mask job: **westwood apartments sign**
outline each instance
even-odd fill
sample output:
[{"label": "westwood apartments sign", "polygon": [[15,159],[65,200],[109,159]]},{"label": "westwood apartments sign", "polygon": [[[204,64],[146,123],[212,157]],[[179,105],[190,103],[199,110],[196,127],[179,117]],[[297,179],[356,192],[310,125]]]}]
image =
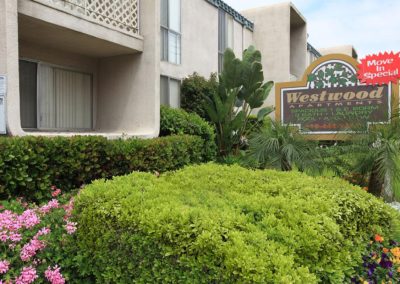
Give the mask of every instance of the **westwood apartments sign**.
[{"label": "westwood apartments sign", "polygon": [[277,104],[276,119],[283,123],[298,127],[301,132],[315,139],[325,140],[338,139],[338,134],[345,134],[361,128],[367,128],[372,124],[389,122],[394,101],[397,96],[397,89],[390,85],[365,85],[360,83],[357,78],[357,61],[350,57],[343,55],[336,54],[322,57],[312,64],[306,71],[302,81],[276,84],[276,100]]}]

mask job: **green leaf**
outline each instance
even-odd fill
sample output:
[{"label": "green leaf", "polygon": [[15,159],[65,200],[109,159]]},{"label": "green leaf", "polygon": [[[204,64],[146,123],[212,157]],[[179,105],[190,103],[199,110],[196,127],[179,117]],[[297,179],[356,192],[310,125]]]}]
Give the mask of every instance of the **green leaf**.
[{"label": "green leaf", "polygon": [[260,109],[258,112],[257,117],[258,121],[263,121],[265,117],[272,113],[275,109],[274,107],[267,107]]}]

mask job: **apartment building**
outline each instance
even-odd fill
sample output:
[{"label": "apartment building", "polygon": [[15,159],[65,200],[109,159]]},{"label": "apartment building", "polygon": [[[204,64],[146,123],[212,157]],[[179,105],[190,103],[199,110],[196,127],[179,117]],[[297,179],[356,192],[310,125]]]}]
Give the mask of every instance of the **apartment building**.
[{"label": "apartment building", "polygon": [[349,56],[357,60],[358,58],[358,54],[354,46],[350,45],[342,45],[340,46],[335,46],[323,48],[320,48],[319,51],[321,54],[322,55],[335,54],[333,53],[340,54],[344,54]]},{"label": "apartment building", "polygon": [[[266,80],[283,81],[295,80],[301,77],[308,63],[307,26],[306,20],[292,3],[284,3],[238,12],[222,1],[216,0],[22,0],[16,1],[0,0],[0,69],[0,84],[5,81],[4,118],[8,135],[103,135],[107,137],[133,136],[138,137],[153,137],[158,135],[160,103],[179,108],[181,80],[195,71],[204,76],[221,71],[223,53],[226,48],[232,48],[238,56],[250,45],[255,45],[263,54],[263,65]],[[274,105],[274,96],[270,96],[265,105]]]}]

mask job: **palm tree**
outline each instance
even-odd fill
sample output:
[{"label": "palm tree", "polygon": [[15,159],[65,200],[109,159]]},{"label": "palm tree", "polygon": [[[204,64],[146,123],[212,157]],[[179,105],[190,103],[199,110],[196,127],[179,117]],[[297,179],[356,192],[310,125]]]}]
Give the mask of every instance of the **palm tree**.
[{"label": "palm tree", "polygon": [[394,200],[394,191],[393,189],[394,183],[400,180],[400,167],[399,162],[400,140],[400,125],[399,118],[396,117],[391,119],[390,123],[382,125],[377,125],[369,129],[369,131],[353,139],[354,143],[360,150],[360,158],[357,162],[357,168],[361,173],[369,176],[369,180],[368,191],[378,197],[383,197],[388,203]]},{"label": "palm tree", "polygon": [[249,141],[249,149],[247,153],[247,158],[251,161],[255,161],[258,166],[262,168],[273,168],[285,171],[290,171],[295,167],[301,171],[310,170],[318,170],[319,155],[317,150],[317,145],[314,141],[306,141],[299,131],[288,125],[283,125],[279,122],[270,120],[265,128],[260,132],[251,137]]}]

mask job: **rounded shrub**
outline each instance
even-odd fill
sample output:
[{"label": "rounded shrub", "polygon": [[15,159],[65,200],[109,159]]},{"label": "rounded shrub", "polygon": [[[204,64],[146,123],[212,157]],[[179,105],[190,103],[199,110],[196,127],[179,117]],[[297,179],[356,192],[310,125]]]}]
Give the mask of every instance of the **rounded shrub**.
[{"label": "rounded shrub", "polygon": [[181,135],[185,134],[198,136],[202,138],[204,142],[203,155],[203,161],[210,161],[215,159],[216,154],[215,133],[214,128],[210,124],[195,113],[189,113],[182,109],[176,109],[170,108],[166,106],[161,106],[160,115],[160,136]]},{"label": "rounded shrub", "polygon": [[148,173],[135,173],[109,181],[99,180],[85,188],[77,198],[76,215],[79,226],[77,233],[77,245],[80,251],[81,269],[94,276],[98,283],[342,283],[348,281],[360,261],[365,248],[365,243],[373,233],[389,234],[394,225],[396,213],[382,202],[358,188],[338,179],[314,178],[301,173],[253,170],[244,169],[238,166],[225,166],[213,164],[206,164],[164,174],[159,177]]},{"label": "rounded shrub", "polygon": [[216,92],[218,87],[217,76],[215,73],[211,74],[209,79],[206,78],[194,72],[193,74],[184,79],[182,83],[181,90],[181,108],[191,113],[195,113],[204,119],[209,120],[209,118],[205,108],[205,103],[206,97],[211,97]]}]

